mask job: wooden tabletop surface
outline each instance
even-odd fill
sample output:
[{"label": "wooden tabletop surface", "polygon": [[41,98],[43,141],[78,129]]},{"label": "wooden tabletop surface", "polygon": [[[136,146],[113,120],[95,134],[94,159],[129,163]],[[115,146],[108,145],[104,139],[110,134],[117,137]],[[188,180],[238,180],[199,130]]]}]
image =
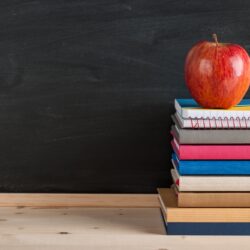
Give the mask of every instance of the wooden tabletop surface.
[{"label": "wooden tabletop surface", "polygon": [[205,237],[191,236],[166,236],[159,208],[69,208],[48,208],[26,207],[2,207],[0,210],[0,249],[8,250],[10,249],[27,250],[42,249],[51,250],[64,249],[79,250],[86,249],[90,250],[94,249],[111,250],[115,249],[120,250],[177,250],[181,249],[190,250],[200,249],[205,250],[218,249],[222,250],[239,249],[249,249],[250,245],[250,237],[213,237],[209,236]]}]

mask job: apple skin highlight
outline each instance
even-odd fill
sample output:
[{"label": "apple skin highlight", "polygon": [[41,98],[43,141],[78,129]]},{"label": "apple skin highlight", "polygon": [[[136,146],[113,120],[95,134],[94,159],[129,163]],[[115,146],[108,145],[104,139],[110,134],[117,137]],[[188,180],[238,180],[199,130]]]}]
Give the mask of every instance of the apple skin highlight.
[{"label": "apple skin highlight", "polygon": [[250,61],[247,51],[240,46],[235,44],[228,44],[218,43],[216,38],[215,42],[202,41],[193,46],[186,57],[185,66],[185,80],[192,97],[195,99],[198,104],[205,108],[220,108],[227,109],[236,105],[240,102],[248,90],[250,81]]}]

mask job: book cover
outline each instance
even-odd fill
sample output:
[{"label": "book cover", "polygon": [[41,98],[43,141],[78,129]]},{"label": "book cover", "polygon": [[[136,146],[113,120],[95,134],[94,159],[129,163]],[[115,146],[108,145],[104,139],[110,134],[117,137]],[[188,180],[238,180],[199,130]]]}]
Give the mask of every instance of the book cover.
[{"label": "book cover", "polygon": [[177,206],[177,197],[173,189],[169,188],[159,188],[158,191],[160,204],[163,211],[164,216],[165,220],[169,223],[229,223],[227,222],[234,223],[250,223],[250,208],[186,208]]},{"label": "book cover", "polygon": [[[248,220],[245,222],[238,221],[234,222],[230,221],[231,220],[220,222],[222,221],[211,221],[207,222],[200,221],[196,222],[195,218],[189,219],[188,221],[180,214],[185,214],[185,210],[190,212],[185,215],[192,214],[196,214],[197,219],[197,210],[201,211],[206,213],[204,219],[209,216],[213,218],[213,214],[217,212],[218,208],[197,208],[178,208],[176,201],[176,196],[173,191],[174,190],[163,188],[158,189],[161,210],[165,222],[166,230],[168,235],[250,235],[250,224]],[[225,215],[226,214],[235,209],[230,208],[226,208]],[[174,220],[175,217],[181,215],[180,218],[184,218],[182,222],[180,219]],[[239,208],[237,211],[239,214],[243,208]],[[218,210],[223,211],[225,208],[221,209]],[[178,213],[174,213],[177,209]],[[194,221],[191,220],[194,219]]]},{"label": "book cover", "polygon": [[224,119],[225,118],[229,118],[231,117],[236,119],[237,118],[244,118],[242,117],[249,118],[250,116],[250,99],[244,99],[237,105],[236,106],[229,109],[206,109],[201,107],[192,99],[175,99],[175,108],[178,113],[184,118],[196,118],[211,119],[216,118],[214,119],[220,118]]},{"label": "book cover", "polygon": [[[250,144],[250,130],[248,129],[189,129],[181,128],[178,122],[176,121],[175,121],[175,125],[172,125],[171,129],[171,133],[176,139],[179,144]],[[176,119],[174,117],[173,120],[175,120]]]},{"label": "book cover", "polygon": [[246,236],[250,235],[250,223],[174,223],[170,222],[172,223],[165,223],[166,225],[166,230],[168,235],[200,235],[198,236],[205,235],[210,235],[237,236],[235,235],[242,236]]},{"label": "book cover", "polygon": [[237,117],[235,118],[231,117],[227,117],[215,119],[215,117],[211,118],[206,117],[204,118],[182,118],[180,114],[177,111],[174,116],[176,121],[179,123],[181,128],[203,129],[224,129],[229,128],[236,129],[234,128],[245,129],[249,129],[250,127],[250,118],[243,117],[241,118]]},{"label": "book cover", "polygon": [[237,207],[242,208],[244,207],[249,208],[250,206],[250,192],[179,192],[175,186],[175,191],[177,195],[177,201],[178,207],[205,207],[203,208],[213,207],[217,208],[222,207]]},{"label": "book cover", "polygon": [[175,168],[176,168],[180,175],[250,175],[250,161],[248,160],[193,160],[179,160],[176,154],[172,153],[172,163]]},{"label": "book cover", "polygon": [[210,144],[203,145],[199,145],[191,144],[193,145],[185,144],[179,144],[175,138],[170,142],[174,151],[180,160],[235,160],[249,160],[250,158],[250,145],[245,145],[247,144],[241,145],[208,145]]},{"label": "book cover", "polygon": [[210,192],[219,191],[226,191],[235,192],[239,191],[241,192],[250,191],[250,176],[240,175],[242,176],[222,176],[216,175],[218,176],[211,176],[213,175],[208,176],[204,175],[204,176],[199,175],[195,176],[181,176],[176,169],[171,169],[171,173],[173,180],[174,184],[178,187],[178,191],[183,192],[195,191],[199,192],[204,191],[212,191]]}]

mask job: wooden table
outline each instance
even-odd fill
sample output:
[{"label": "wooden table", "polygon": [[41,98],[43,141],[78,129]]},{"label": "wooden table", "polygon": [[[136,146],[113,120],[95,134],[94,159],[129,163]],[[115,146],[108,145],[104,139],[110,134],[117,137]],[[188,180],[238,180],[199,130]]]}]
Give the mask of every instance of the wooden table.
[{"label": "wooden table", "polygon": [[156,207],[152,208],[106,208],[68,207],[24,207],[21,206],[17,207],[0,207],[0,249],[7,250],[11,249],[26,250],[42,249],[53,250],[62,249],[81,250],[91,250],[95,249],[110,250],[177,250],[181,249],[186,250],[212,250],[216,249],[223,250],[238,249],[242,250],[246,249],[250,250],[250,237],[225,237],[169,236],[165,235],[165,231],[159,208]]},{"label": "wooden table", "polygon": [[90,250],[95,249],[109,250],[116,249],[133,250],[148,249],[152,250],[203,249],[218,249],[222,250],[235,249],[250,249],[250,237],[201,237],[169,236],[165,235],[165,231],[159,208],[48,208],[12,208],[0,208],[0,249],[6,250],[11,249],[29,249],[46,249],[50,250],[63,249],[86,249]]}]

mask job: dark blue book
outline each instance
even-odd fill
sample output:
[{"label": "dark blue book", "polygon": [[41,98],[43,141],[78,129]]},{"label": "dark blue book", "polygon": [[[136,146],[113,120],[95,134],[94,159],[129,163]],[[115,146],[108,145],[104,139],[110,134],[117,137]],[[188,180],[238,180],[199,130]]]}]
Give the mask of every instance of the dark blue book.
[{"label": "dark blue book", "polygon": [[207,223],[209,222],[201,223],[185,223],[180,222],[176,223],[166,223],[166,230],[168,235],[250,235],[250,223]]},{"label": "dark blue book", "polygon": [[180,175],[250,175],[250,161],[248,160],[179,160],[176,154],[174,152],[172,155],[173,164],[175,168],[176,168]]}]

